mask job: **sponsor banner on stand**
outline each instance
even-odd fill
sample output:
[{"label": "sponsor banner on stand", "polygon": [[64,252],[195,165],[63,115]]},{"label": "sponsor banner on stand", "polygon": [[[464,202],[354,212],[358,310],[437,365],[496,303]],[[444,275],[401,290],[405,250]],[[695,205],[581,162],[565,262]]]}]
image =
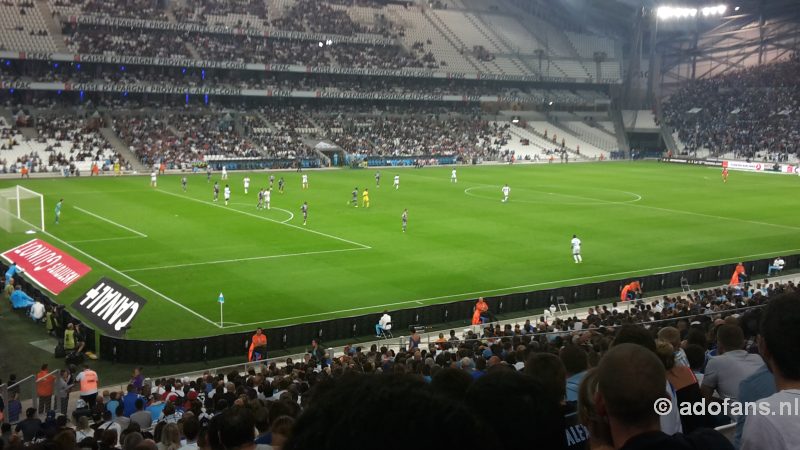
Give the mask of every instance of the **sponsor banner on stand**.
[{"label": "sponsor banner on stand", "polygon": [[[360,68],[328,66],[314,66],[283,64],[248,63],[233,61],[216,61],[185,58],[172,58],[120,55],[29,52],[23,52],[0,50],[0,58],[15,60],[30,60],[60,62],[158,66],[214,69],[317,74],[330,74],[364,76],[419,78],[456,80],[512,81],[536,83],[541,82],[592,83],[591,79],[579,79],[563,77],[546,77],[538,75],[517,75],[509,74],[444,72],[430,69],[394,69]],[[618,84],[622,81],[618,80],[603,80],[603,83]]]},{"label": "sponsor banner on stand", "polygon": [[731,170],[746,171],[765,173],[798,174],[798,165],[772,163],[774,162],[759,162],[733,161],[727,160],[723,162],[723,167],[726,167]]},{"label": "sponsor banner on stand", "polygon": [[723,166],[724,162],[723,161],[715,160],[696,159],[690,158],[662,158],[661,162],[673,163],[684,164],[697,165],[717,167]]},{"label": "sponsor banner on stand", "polygon": [[291,31],[254,29],[250,28],[235,28],[222,25],[211,26],[200,24],[111,17],[87,15],[80,16],[69,16],[68,22],[74,24],[129,28],[138,28],[155,30],[210,34],[245,35],[279,39],[306,40],[325,42],[330,40],[336,43],[370,44],[375,45],[394,45],[396,41],[377,35],[340,35]]},{"label": "sponsor banner on stand", "polygon": [[26,243],[5,252],[1,255],[6,261],[15,263],[32,282],[52,293],[57,295],[91,270],[88,266],[75,259],[63,251],[39,239],[34,239]]},{"label": "sponsor banner on stand", "polygon": [[118,284],[109,278],[103,277],[91,288],[74,302],[72,307],[86,319],[109,336],[122,337],[136,316],[146,304],[146,300],[128,289]]}]

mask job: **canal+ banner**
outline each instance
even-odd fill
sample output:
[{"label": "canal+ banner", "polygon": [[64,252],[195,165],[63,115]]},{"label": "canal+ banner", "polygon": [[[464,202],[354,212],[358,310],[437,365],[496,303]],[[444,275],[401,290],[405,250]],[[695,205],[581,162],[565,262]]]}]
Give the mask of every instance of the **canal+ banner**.
[{"label": "canal+ banner", "polygon": [[146,304],[146,300],[130,290],[118,284],[109,278],[103,277],[91,288],[77,299],[72,305],[74,309],[109,336],[122,337],[136,316]]},{"label": "canal+ banner", "polygon": [[2,253],[2,257],[9,263],[15,263],[20,270],[34,283],[52,293],[57,295],[91,270],[89,266],[82,263],[63,251],[39,239],[34,239],[26,243]]}]

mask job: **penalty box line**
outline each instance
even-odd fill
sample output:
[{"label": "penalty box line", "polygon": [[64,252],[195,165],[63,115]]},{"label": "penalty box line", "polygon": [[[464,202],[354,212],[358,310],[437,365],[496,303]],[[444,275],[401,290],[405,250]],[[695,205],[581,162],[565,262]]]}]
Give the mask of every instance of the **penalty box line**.
[{"label": "penalty box line", "polygon": [[663,266],[611,273],[594,275],[542,282],[496,289],[483,290],[403,301],[347,309],[335,311],[331,311],[248,323],[237,325],[231,325],[220,327],[224,329],[265,324],[330,315],[366,310],[378,310],[388,307],[415,303],[420,304],[427,301],[442,300],[452,298],[475,296],[493,293],[499,293],[516,290],[577,281],[587,281],[599,278],[641,274],[648,272],[692,266],[731,261],[736,260],[740,261],[745,259],[800,251],[800,249],[790,249],[782,251],[747,255],[735,257],[710,260]]},{"label": "penalty box line", "polygon": [[191,197],[157,189],[156,192],[176,197],[206,205],[208,206],[220,208],[227,211],[231,211],[251,217],[271,222],[303,231],[333,239],[357,246],[361,249],[372,249],[370,246],[346,239],[314,230],[280,221],[266,217],[232,208],[228,208],[224,206]]},{"label": "penalty box line", "polygon": [[132,233],[140,237],[147,238],[147,235],[138,231],[101,216],[86,210],[75,205],[73,208],[86,214],[116,226]]},{"label": "penalty box line", "polygon": [[[218,323],[209,319],[180,303],[160,292],[122,272],[103,261],[45,230],[39,230],[43,233],[49,236],[57,241],[101,265],[128,280],[134,284],[138,285],[162,298],[195,316],[216,327],[221,328]],[[23,220],[23,222],[34,228],[39,228]]]}]

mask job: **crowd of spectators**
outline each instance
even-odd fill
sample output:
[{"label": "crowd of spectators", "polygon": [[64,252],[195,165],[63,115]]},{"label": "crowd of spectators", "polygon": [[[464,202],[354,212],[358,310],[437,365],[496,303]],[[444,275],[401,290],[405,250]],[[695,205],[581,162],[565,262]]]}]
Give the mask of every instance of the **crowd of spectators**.
[{"label": "crowd of spectators", "polygon": [[[55,0],[54,7],[66,7],[79,10],[83,14],[151,20],[168,21],[170,12],[176,20],[182,23],[228,26],[232,24],[225,18],[230,15],[237,15],[245,19],[237,19],[235,25],[242,28],[273,29],[277,30],[344,35],[366,34],[381,35],[385,37],[396,37],[404,33],[404,28],[388,20],[380,11],[382,4],[370,1],[339,1],[329,2],[313,0],[298,0],[288,4],[284,10],[268,10],[268,2],[253,0],[223,1],[213,0],[191,0],[173,5],[157,0],[115,0],[111,2],[98,0]],[[364,6],[375,8],[375,17],[370,24],[360,23],[352,18],[345,7]]]},{"label": "crowd of spectators", "polygon": [[114,163],[126,164],[124,158],[115,152],[98,130],[103,126],[103,120],[100,116],[90,117],[80,112],[47,112],[34,115],[19,115],[25,117],[23,125],[34,128],[37,136],[31,139],[23,135],[15,125],[7,125],[4,119],[0,124],[1,150],[14,150],[23,143],[29,146],[23,153],[16,152],[12,161],[4,157],[0,162],[0,173],[23,173],[23,175],[36,172],[60,172],[66,175],[76,175],[80,173],[79,163],[83,162],[86,170],[91,164],[96,164],[99,170],[111,170]]},{"label": "crowd of spectators", "polygon": [[234,137],[226,135],[227,127],[214,119],[215,116],[185,115],[170,114],[166,116],[142,115],[127,115],[114,118],[112,128],[146,166],[162,163],[169,169],[189,169],[194,164],[204,160],[205,155],[218,154],[233,154],[237,152],[246,153],[250,149],[244,149],[242,143]]},{"label": "crowd of spectators", "polygon": [[798,155],[800,148],[800,85],[797,74],[800,69],[800,60],[794,55],[790,60],[751,68],[712,78],[692,82],[669,97],[663,104],[663,115],[667,125],[673,127],[689,152],[705,148],[715,155],[733,152],[737,158],[751,158],[766,161],[783,161],[790,155]]},{"label": "crowd of spectators", "polygon": [[192,56],[184,43],[190,37],[181,33],[169,32],[158,32],[138,29],[110,28],[86,26],[75,27],[71,25],[65,25],[64,36],[65,43],[71,52],[86,54],[107,54],[131,56],[164,57],[177,57],[188,58]]},{"label": "crowd of spectators", "polygon": [[[290,449],[374,448],[376,441],[386,448],[408,448],[423,442],[432,448],[521,448],[534,442],[536,448],[559,449],[617,448],[690,449],[795,449],[800,441],[796,417],[739,415],[724,411],[677,415],[683,402],[726,403],[761,400],[779,411],[779,401],[791,401],[800,382],[800,363],[794,353],[800,341],[800,292],[795,284],[765,282],[761,284],[698,291],[690,296],[677,295],[650,302],[634,301],[629,307],[591,308],[586,318],[563,321],[485,326],[480,334],[471,331],[460,336],[454,331],[424,346],[412,334],[408,348],[346,346],[342,354],[330,354],[315,340],[301,360],[272,361],[244,372],[208,373],[196,378],[147,379],[138,368],[124,391],[96,391],[66,416],[40,411],[45,421],[36,418],[37,410],[28,410],[27,418],[13,417],[4,449],[21,449],[23,444],[59,443],[65,449],[90,448],[136,450],[170,449],[235,450],[261,445]],[[399,433],[387,444],[382,423],[402,423],[416,433]],[[733,444],[711,427],[736,422],[739,430]],[[675,407],[663,416],[655,413],[654,402],[672,402]],[[82,373],[74,369],[60,372],[67,383]]]},{"label": "crowd of spectators", "polygon": [[259,36],[190,33],[182,32],[151,30],[66,25],[64,31],[66,44],[70,51],[85,54],[109,54],[131,56],[191,58],[192,54],[187,45],[196,50],[198,56],[204,60],[275,64],[284,64],[382,69],[425,68],[434,70],[438,65],[432,53],[418,48],[410,52],[398,45],[375,45],[299,40],[270,39]]},{"label": "crowd of spectators", "polygon": [[329,117],[323,122],[327,135],[338,145],[349,153],[366,156],[465,155],[472,154],[477,147],[494,136],[496,132],[488,122],[477,116],[469,117],[444,115],[370,116],[346,117]]}]

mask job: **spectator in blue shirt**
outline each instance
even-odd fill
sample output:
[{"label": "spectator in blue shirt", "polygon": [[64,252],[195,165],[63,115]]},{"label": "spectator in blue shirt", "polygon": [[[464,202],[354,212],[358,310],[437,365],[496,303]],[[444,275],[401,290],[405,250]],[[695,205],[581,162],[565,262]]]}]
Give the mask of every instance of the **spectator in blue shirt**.
[{"label": "spectator in blue shirt", "polygon": [[136,393],[133,385],[129,384],[127,387],[127,393],[122,397],[122,401],[124,408],[124,417],[130,417],[135,411],[136,413],[136,408],[135,404],[137,399],[142,398],[139,394]]},{"label": "spectator in blue shirt", "polygon": [[21,290],[21,286],[17,285],[14,292],[10,297],[12,304],[13,309],[26,309],[31,307],[34,303],[33,299],[27,294]]}]

